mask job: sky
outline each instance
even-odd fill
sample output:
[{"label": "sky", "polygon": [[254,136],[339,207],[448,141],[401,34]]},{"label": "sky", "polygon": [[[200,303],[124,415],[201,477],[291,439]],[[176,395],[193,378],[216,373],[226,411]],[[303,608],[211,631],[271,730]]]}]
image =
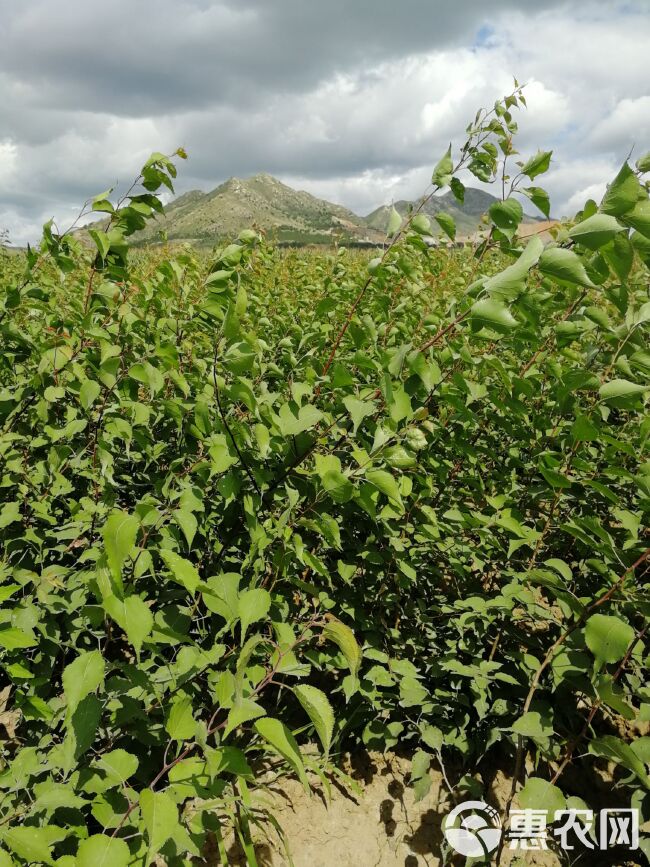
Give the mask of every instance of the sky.
[{"label": "sky", "polygon": [[183,145],[190,158],[180,165],[177,191],[211,189],[229,177],[268,172],[295,186],[364,214],[390,200],[417,198],[426,188],[433,166],[451,141],[457,146],[476,111],[512,89],[513,76],[526,85],[528,109],[518,116],[522,157],[539,149],[554,149],[551,171],[543,178],[556,216],[573,214],[588,197],[598,197],[631,151],[635,158],[650,149],[650,0],[571,0],[353,0],[66,0],[58,4],[48,0],[0,1],[0,229],[7,228],[14,245],[37,239],[42,223],[53,216],[62,229],[72,222],[85,200],[113,185],[128,185],[151,151],[171,152]]}]

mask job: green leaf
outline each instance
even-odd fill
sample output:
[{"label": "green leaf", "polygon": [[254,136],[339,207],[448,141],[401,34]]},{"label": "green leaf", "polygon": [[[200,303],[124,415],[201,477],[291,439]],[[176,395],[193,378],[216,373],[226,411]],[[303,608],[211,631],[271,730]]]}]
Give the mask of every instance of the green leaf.
[{"label": "green leaf", "polygon": [[525,194],[531,201],[545,216],[548,219],[550,215],[550,201],[549,194],[542,188],[535,186],[532,187],[524,188],[520,191]]},{"label": "green leaf", "polygon": [[111,214],[115,212],[114,206],[112,204],[107,198],[99,198],[93,201],[92,206],[92,211],[99,212],[109,213]]},{"label": "green leaf", "polygon": [[268,454],[270,441],[270,436],[269,429],[264,425],[259,423],[254,426],[254,432],[257,444],[261,455],[264,457]]},{"label": "green leaf", "polygon": [[353,422],[353,431],[356,435],[359,426],[365,417],[372,414],[375,410],[375,406],[373,402],[360,400],[351,396],[346,396],[343,400],[344,405],[350,414]]},{"label": "green leaf", "polygon": [[630,244],[632,248],[643,262],[650,268],[650,237],[646,237],[637,230],[630,235]]},{"label": "green leaf", "polygon": [[416,214],[411,221],[411,228],[418,233],[424,235],[429,235],[431,231],[431,226],[429,218],[424,214]]},{"label": "green leaf", "polygon": [[101,387],[99,383],[93,380],[86,379],[81,386],[79,394],[79,399],[81,406],[85,409],[90,408],[94,403],[98,397],[101,391]]},{"label": "green leaf", "polygon": [[237,312],[237,305],[235,301],[228,304],[223,325],[223,334],[226,340],[231,343],[237,340],[241,334],[241,324],[239,316]]},{"label": "green leaf", "polygon": [[416,803],[422,800],[429,793],[432,783],[431,776],[429,772],[431,760],[431,756],[426,752],[422,750],[417,750],[413,756],[411,767],[410,780],[414,793],[414,799]]},{"label": "green leaf", "polygon": [[592,216],[576,224],[568,233],[570,239],[592,250],[596,250],[604,246],[620,232],[625,231],[614,216],[600,213]]},{"label": "green leaf", "polygon": [[446,213],[442,212],[435,215],[435,219],[443,231],[451,240],[455,240],[456,234],[456,223],[452,216]]},{"label": "green leaf", "polygon": [[327,622],[322,630],[325,637],[336,643],[346,659],[351,674],[355,677],[358,675],[362,659],[362,652],[351,629],[344,623],[329,615]]},{"label": "green leaf", "polygon": [[634,209],[628,212],[624,216],[625,222],[634,228],[646,238],[650,239],[650,200],[646,199],[638,201]]},{"label": "green leaf", "polygon": [[343,474],[340,459],[333,455],[316,455],[315,460],[315,465],[316,471],[320,478],[323,488],[335,502],[346,502],[350,500],[354,494],[354,489],[349,479]]},{"label": "green leaf", "polygon": [[204,603],[208,609],[220,615],[227,623],[231,623],[238,616],[239,606],[239,585],[241,578],[237,573],[224,573],[217,576],[213,576],[208,579],[207,588],[203,589],[202,596]]},{"label": "green leaf", "polygon": [[412,407],[409,395],[403,387],[390,388],[386,395],[386,401],[388,405],[391,418],[394,422],[398,422],[412,414]]},{"label": "green leaf", "polygon": [[494,224],[500,229],[514,232],[519,225],[523,217],[523,209],[520,202],[512,197],[505,200],[497,202],[491,205],[488,212]]},{"label": "green leaf", "polygon": [[67,733],[63,748],[64,759],[62,765],[67,771],[71,771],[74,764],[73,758],[78,758],[91,747],[96,736],[101,719],[102,711],[101,701],[94,695],[88,695],[82,700],[72,716],[66,719]]},{"label": "green leaf", "polygon": [[528,160],[521,169],[522,173],[532,180],[539,175],[545,173],[549,167],[553,151],[538,151],[535,155]]},{"label": "green leaf", "polygon": [[181,741],[189,739],[193,737],[195,732],[196,726],[192,713],[192,698],[186,694],[174,700],[168,712],[165,724],[165,728],[171,739]]},{"label": "green leaf", "polygon": [[578,285],[593,287],[593,283],[588,276],[584,265],[581,259],[574,251],[558,247],[548,247],[541,255],[538,264],[539,270],[543,273],[561,280]]},{"label": "green leaf", "polygon": [[206,759],[196,755],[181,760],[171,768],[168,773],[169,782],[173,784],[172,797],[177,801],[182,797],[196,797],[202,788],[207,788],[210,784],[211,769],[208,769]]},{"label": "green leaf", "polygon": [[612,735],[606,735],[592,740],[589,745],[589,752],[595,755],[603,757],[623,766],[636,775],[646,788],[650,788],[650,778],[647,773],[644,762],[640,759],[629,745],[619,738]]},{"label": "green leaf", "polygon": [[17,584],[7,584],[0,587],[0,603],[4,602],[16,593],[16,591],[21,590],[21,585]]},{"label": "green leaf", "polygon": [[450,182],[451,190],[456,200],[462,204],[464,201],[465,191],[465,187],[459,179],[453,176]]},{"label": "green leaf", "polygon": [[240,698],[236,699],[228,715],[227,724],[223,733],[223,739],[227,738],[229,734],[241,725],[265,715],[266,711],[263,707],[250,698]]},{"label": "green leaf", "polygon": [[127,867],[131,860],[131,856],[128,846],[124,840],[100,834],[96,834],[81,841],[76,856],[76,867]]},{"label": "green leaf", "polygon": [[630,743],[630,747],[639,760],[643,762],[646,765],[650,765],[650,736],[646,736],[639,737]]},{"label": "green leaf", "polygon": [[209,770],[211,776],[217,776],[224,773],[230,773],[249,778],[253,777],[253,772],[247,760],[244,752],[234,747],[226,746],[222,746],[208,752],[206,756]]},{"label": "green leaf", "polygon": [[187,543],[188,549],[191,549],[192,545],[198,526],[197,520],[193,512],[188,509],[180,509],[174,510],[173,515],[175,521],[183,532]]},{"label": "green leaf", "polygon": [[103,607],[109,615],[120,627],[124,631],[139,657],[143,641],[151,634],[154,622],[150,607],[139,596],[131,595],[122,600],[112,595],[103,599]]},{"label": "green leaf", "polygon": [[608,187],[600,206],[600,212],[615,216],[621,216],[633,208],[638,201],[641,188],[638,178],[627,162],[622,167],[616,177]]},{"label": "green leaf", "polygon": [[211,468],[214,473],[219,474],[224,473],[232,466],[237,463],[237,458],[231,454],[227,443],[224,436],[218,441],[213,442],[208,451],[211,461]]},{"label": "green leaf", "polygon": [[392,206],[391,212],[389,218],[387,232],[388,236],[394,236],[399,230],[401,226],[402,222],[402,218],[398,211]]},{"label": "green leaf", "polygon": [[164,378],[161,372],[149,362],[137,363],[131,366],[128,373],[129,377],[149,387],[152,395],[157,394],[164,386]]},{"label": "green leaf", "polygon": [[92,201],[93,205],[98,204],[102,204],[106,201],[113,191],[115,189],[112,187],[107,189],[93,197]]},{"label": "green leaf", "polygon": [[423,742],[432,749],[437,752],[441,750],[444,743],[444,736],[441,730],[435,726],[426,725],[424,729],[422,730],[421,735]]},{"label": "green leaf", "polygon": [[572,426],[571,431],[572,436],[575,440],[582,441],[594,441],[599,439],[600,435],[600,430],[588,416],[583,415],[579,415],[575,420]]},{"label": "green leaf", "polygon": [[271,717],[266,717],[256,721],[254,725],[255,731],[271,745],[289,764],[297,774],[305,789],[309,791],[309,783],[305,771],[303,762],[298,745],[289,729],[279,720]]},{"label": "green leaf", "polygon": [[605,663],[614,663],[623,658],[634,637],[634,630],[630,625],[617,616],[612,615],[594,614],[587,621],[585,625],[585,639],[587,645],[598,661]]},{"label": "green leaf", "polygon": [[616,379],[605,383],[599,388],[599,395],[602,400],[610,402],[621,401],[625,401],[643,395],[650,387],[634,383],[625,379]]},{"label": "green leaf", "polygon": [[300,703],[312,722],[322,744],[326,757],[329,753],[334,729],[334,712],[325,694],[317,688],[307,684],[296,685],[293,690]]},{"label": "green leaf", "polygon": [[623,718],[629,720],[635,719],[636,713],[634,709],[624,701],[625,694],[625,690],[621,687],[607,674],[603,674],[598,679],[596,685],[596,689],[599,699]]},{"label": "green leaf", "polygon": [[403,505],[396,479],[392,474],[384,470],[373,469],[366,471],[365,475],[366,479],[382,493],[386,495],[392,502],[398,505],[400,509],[403,509]]},{"label": "green leaf", "polygon": [[286,437],[295,436],[313,427],[319,422],[322,417],[322,412],[312,405],[308,404],[304,405],[299,408],[297,416],[291,410],[290,405],[285,403],[280,409],[278,416],[278,427],[282,436]]},{"label": "green leaf", "polygon": [[190,594],[194,595],[200,582],[200,577],[196,568],[192,563],[178,555],[176,552],[166,549],[160,549],[158,553],[172,575],[173,579],[180,584],[185,587]]},{"label": "green leaf", "polygon": [[573,578],[572,572],[569,566],[564,560],[556,558],[550,558],[544,561],[546,565],[553,569],[561,575],[566,582],[571,582]]},{"label": "green leaf", "polygon": [[[88,232],[89,235],[95,243],[100,257],[105,261],[110,250],[110,240],[108,236],[105,232],[89,229]],[[93,206],[93,210],[100,210],[100,209]]]},{"label": "green leaf", "polygon": [[253,588],[242,592],[239,598],[238,612],[241,623],[241,642],[243,643],[248,629],[251,624],[265,618],[271,606],[271,596],[264,588]]},{"label": "green leaf", "polygon": [[451,143],[448,149],[436,165],[432,174],[432,185],[439,187],[443,187],[449,184],[452,179],[453,167],[453,163],[451,155]]},{"label": "green leaf", "polygon": [[86,696],[98,689],[105,679],[105,664],[101,653],[97,650],[81,653],[76,659],[64,668],[62,676],[63,689],[67,700],[67,714],[68,718],[72,717],[80,703]]},{"label": "green leaf", "polygon": [[542,240],[537,236],[533,236],[515,263],[490,278],[485,282],[484,287],[489,295],[496,295],[505,298],[513,298],[520,294],[525,287],[526,278],[530,270],[537,262],[544,248]]},{"label": "green leaf", "polygon": [[101,756],[97,760],[97,766],[105,771],[113,785],[122,785],[137,771],[139,763],[137,757],[122,749],[117,749],[108,752]]},{"label": "green leaf", "polygon": [[36,639],[29,635],[19,628],[0,625],[0,646],[8,650],[22,649],[35,646],[37,643]]},{"label": "green leaf", "polygon": [[512,731],[525,737],[536,738],[540,739],[547,738],[553,734],[552,727],[547,724],[542,718],[541,713],[534,711],[529,711],[521,716],[512,726]]},{"label": "green leaf", "polygon": [[139,525],[139,521],[137,517],[122,511],[115,511],[110,514],[105,523],[102,532],[108,563],[113,574],[116,579],[121,579],[122,569],[125,561],[130,554],[135,544]]},{"label": "green leaf", "polygon": [[4,504],[0,510],[0,529],[3,529],[23,519],[20,512],[20,504],[17,502],[9,502]]},{"label": "green leaf", "polygon": [[255,650],[259,645],[265,643],[269,640],[262,635],[257,634],[248,638],[244,645],[240,650],[235,671],[235,680],[237,684],[238,692],[240,695],[242,691],[243,680],[246,669]]},{"label": "green leaf", "polygon": [[535,777],[530,777],[519,793],[518,798],[520,806],[524,809],[539,810],[545,810],[547,815],[547,821],[552,822],[555,813],[566,808],[565,796],[558,787],[545,780]]},{"label": "green leaf", "polygon": [[470,314],[470,321],[479,328],[486,327],[490,328],[496,331],[504,333],[517,328],[519,324],[504,304],[492,298],[486,298],[477,302],[471,307]]},{"label": "green leaf", "polygon": [[641,173],[645,173],[650,171],[650,152],[648,152],[641,157],[635,162],[636,167]]},{"label": "green leaf", "polygon": [[155,792],[150,789],[145,789],[140,794],[139,801],[141,813],[148,840],[147,864],[158,853],[167,840],[173,836],[179,824],[177,806],[165,792]]},{"label": "green leaf", "polygon": [[50,865],[54,864],[52,850],[53,844],[61,840],[67,835],[66,831],[55,826],[36,827],[32,826],[21,826],[7,829],[1,837],[4,844],[16,855],[29,863],[35,862]]},{"label": "green leaf", "polygon": [[401,679],[399,684],[400,700],[400,705],[405,708],[414,707],[421,707],[428,697],[428,692],[421,682],[414,677],[410,676],[406,676]]}]

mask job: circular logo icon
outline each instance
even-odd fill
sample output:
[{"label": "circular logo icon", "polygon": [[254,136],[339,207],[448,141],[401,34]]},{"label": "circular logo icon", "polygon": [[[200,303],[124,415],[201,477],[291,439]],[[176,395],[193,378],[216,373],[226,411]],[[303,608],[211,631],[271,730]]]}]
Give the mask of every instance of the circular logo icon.
[{"label": "circular logo icon", "polygon": [[471,800],[461,803],[452,810],[446,818],[443,825],[445,838],[455,851],[467,857],[476,857],[488,855],[498,847],[502,832],[500,818],[497,810],[484,802]]}]

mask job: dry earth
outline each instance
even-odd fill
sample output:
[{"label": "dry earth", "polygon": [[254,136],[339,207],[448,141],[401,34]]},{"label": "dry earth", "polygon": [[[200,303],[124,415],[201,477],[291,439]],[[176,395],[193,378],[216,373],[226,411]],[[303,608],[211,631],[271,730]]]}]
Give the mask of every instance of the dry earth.
[{"label": "dry earth", "polygon": [[[359,787],[356,794],[333,778],[329,795],[317,777],[311,778],[315,791],[309,796],[296,779],[284,778],[253,794],[254,805],[269,809],[279,822],[289,846],[290,859],[277,832],[269,824],[253,832],[259,867],[462,867],[474,862],[450,853],[443,845],[442,823],[454,804],[440,770],[431,769],[431,789],[423,800],[416,804],[409,782],[410,760],[400,755],[362,752],[346,756],[341,766]],[[587,852],[582,854],[546,851],[520,853],[505,849],[501,860],[504,867],[648,867],[642,853],[611,853]],[[612,803],[612,782],[617,773],[614,765],[602,762],[588,779],[570,766],[565,773],[565,789],[584,798],[597,810],[602,806],[624,806]],[[483,769],[475,778],[483,787],[483,800],[504,810],[512,779],[498,766]],[[246,861],[232,836],[227,847],[231,867],[245,867]],[[218,857],[207,857],[201,867],[215,867],[220,863]],[[446,770],[456,780],[462,775],[454,769]],[[527,773],[534,772],[533,766],[527,766]],[[509,768],[510,762],[505,760],[502,766]]]},{"label": "dry earth", "polygon": [[[361,787],[360,795],[333,783],[329,800],[320,782],[314,778],[316,792],[309,797],[297,780],[283,779],[268,791],[257,795],[257,804],[271,809],[286,834],[292,862],[287,856],[278,834],[270,827],[264,841],[259,831],[256,852],[260,867],[395,867],[433,867],[465,864],[465,859],[444,858],[441,849],[442,837],[441,824],[453,805],[441,772],[431,770],[432,787],[428,795],[416,804],[409,783],[410,761],[394,754],[363,753],[349,757],[345,770]],[[551,852],[529,853],[525,859],[512,857],[517,853],[505,852],[502,864],[516,866],[557,867],[563,863]],[[498,770],[486,792],[486,799],[494,805],[504,806],[511,782]],[[246,863],[234,842],[229,851],[230,864],[239,866]]]}]

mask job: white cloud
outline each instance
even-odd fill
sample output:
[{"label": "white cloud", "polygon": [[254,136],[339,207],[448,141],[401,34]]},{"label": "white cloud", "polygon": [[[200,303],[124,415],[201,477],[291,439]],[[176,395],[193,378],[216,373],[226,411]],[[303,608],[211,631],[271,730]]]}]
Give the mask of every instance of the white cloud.
[{"label": "white cloud", "polygon": [[17,153],[18,149],[15,143],[9,140],[5,141],[0,141],[0,185],[8,184],[16,169],[17,157]]},{"label": "white cloud", "polygon": [[650,94],[634,99],[624,98],[615,107],[613,111],[596,124],[590,136],[590,143],[599,148],[610,150],[618,149],[623,136],[627,139],[630,145],[634,144],[646,148],[650,147]]},{"label": "white cloud", "polygon": [[[640,0],[621,6],[599,0],[578,6],[553,0],[500,0],[489,8],[476,0],[463,0],[433,15],[429,0],[405,0],[405,7],[362,0],[355,7],[337,0],[327,15],[321,4],[305,0],[279,0],[272,7],[257,0],[178,0],[145,0],[136,6],[116,0],[109,15],[103,3],[72,1],[57,9],[39,0],[24,7],[0,0],[0,33],[7,48],[0,60],[0,225],[8,224],[16,242],[34,238],[42,221],[54,213],[64,222],[86,198],[117,181],[128,182],[151,150],[171,151],[183,144],[191,159],[180,167],[179,190],[212,187],[229,176],[268,171],[295,185],[364,213],[389,199],[416,198],[428,184],[431,168],[451,139],[456,144],[476,110],[511,89],[514,74],[527,85],[528,110],[517,114],[521,155],[543,148],[555,151],[551,171],[541,182],[550,190],[555,214],[571,213],[590,195],[598,196],[634,144],[638,153],[650,149],[650,81],[645,73],[650,32],[647,2]],[[124,40],[119,24],[133,16],[132,39]],[[89,38],[100,29],[103,42]]]}]

